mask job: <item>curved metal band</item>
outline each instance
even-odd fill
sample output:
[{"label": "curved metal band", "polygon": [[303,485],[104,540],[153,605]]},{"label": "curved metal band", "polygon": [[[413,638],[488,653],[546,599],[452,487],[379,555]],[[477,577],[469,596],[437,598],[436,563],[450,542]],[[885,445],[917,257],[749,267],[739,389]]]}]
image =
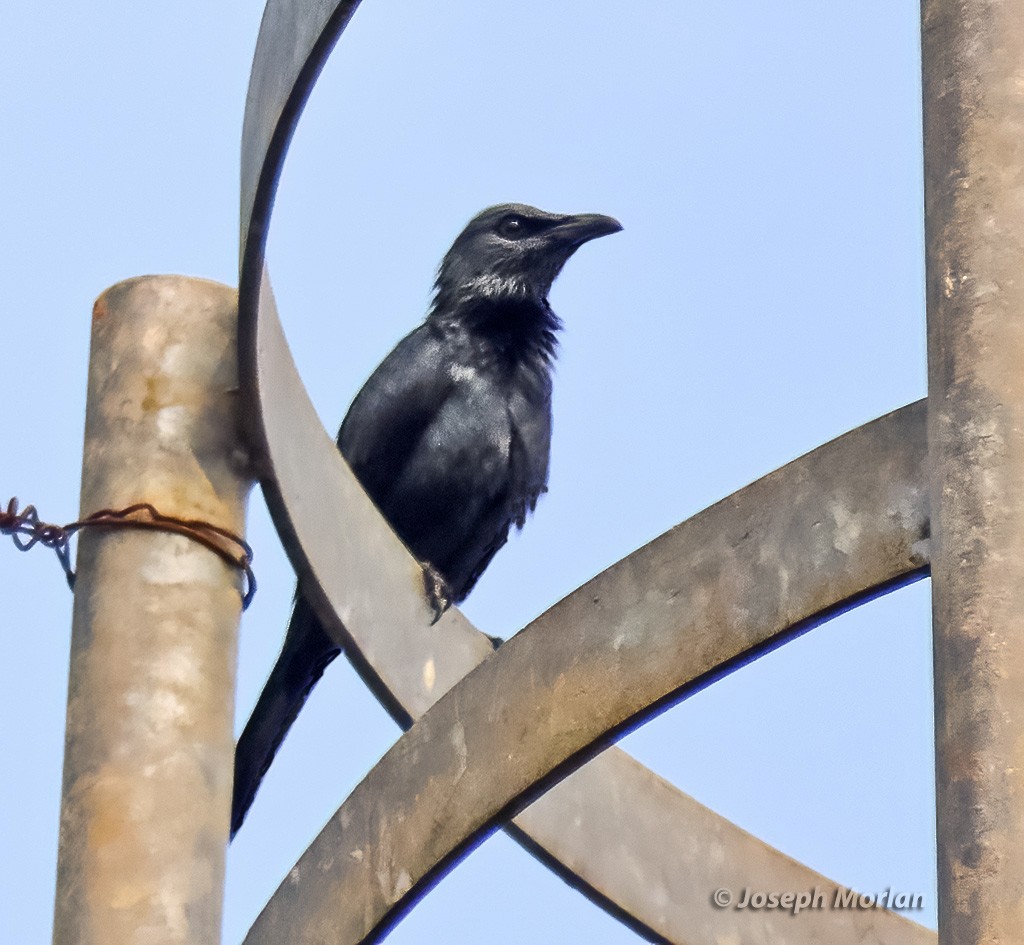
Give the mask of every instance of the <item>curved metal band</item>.
[{"label": "curved metal band", "polygon": [[[431,630],[418,567],[362,492],[317,418],[291,360],[267,283],[261,281],[265,237],[276,181],[290,134],[318,71],[357,3],[311,3],[298,12],[295,4],[271,0],[267,7],[257,48],[243,134],[241,309],[242,376],[252,403],[259,405],[257,439],[265,450],[264,492],[291,559],[326,625],[345,643],[350,656],[393,715],[404,725],[422,714],[444,693],[491,653],[490,644],[455,610]],[[759,874],[771,888],[790,875],[794,890],[828,881],[750,836],[660,780],[622,752],[612,748],[558,786],[517,817],[515,835],[603,906],[649,935],[680,943],[704,940],[696,932],[704,920],[722,915],[711,910],[705,897],[721,874],[721,885],[752,884]],[[927,521],[919,467],[923,460],[923,405],[918,404],[871,426],[878,430],[896,429],[904,451],[882,436],[894,495],[882,562],[850,563],[855,576],[818,600],[819,614],[840,601],[904,579],[927,565],[922,552],[911,547]],[[871,918],[891,941],[933,940],[929,932],[881,911]],[[775,938],[792,923],[761,913]],[[842,943],[844,923],[830,922],[826,938]],[[396,866],[400,870],[425,861],[420,855]],[[484,824],[494,818],[490,807],[478,808]],[[280,913],[280,891],[267,912]],[[860,522],[870,515],[866,507],[851,522]]]},{"label": "curved metal band", "polygon": [[305,0],[301,4],[290,0],[268,0],[261,22],[247,94],[242,135],[240,209],[241,289],[248,288],[253,302],[262,269],[266,230],[285,153],[302,109],[331,50],[361,0]]},{"label": "curved metal band", "polygon": [[[360,943],[383,932],[428,888],[432,879],[490,831],[500,819],[522,807],[623,730],[843,606],[922,572],[926,565],[927,507],[923,482],[925,405],[918,403],[844,435],[686,521],[585,584],[515,636],[442,697],[406,732],[352,793],[298,863],[251,930],[247,943]],[[716,857],[691,865],[697,886],[681,940],[711,942],[729,933],[743,942],[774,940],[780,924],[790,923],[789,941],[859,941],[884,931],[884,940],[925,941],[930,933],[900,918],[872,910],[854,915],[817,914],[824,928],[811,929],[814,921],[772,924],[765,913],[746,913],[712,910],[705,898]],[[728,854],[740,852],[734,835]]]}]

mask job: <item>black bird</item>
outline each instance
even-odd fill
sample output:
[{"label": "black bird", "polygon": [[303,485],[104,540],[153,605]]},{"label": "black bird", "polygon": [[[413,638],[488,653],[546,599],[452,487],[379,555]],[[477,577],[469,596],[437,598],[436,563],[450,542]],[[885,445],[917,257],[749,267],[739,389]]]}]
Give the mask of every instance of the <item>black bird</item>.
[{"label": "black bird", "polygon": [[[439,265],[434,299],[425,321],[396,345],[358,393],[339,431],[338,446],[362,485],[404,543],[434,578],[436,610],[464,599],[507,538],[512,524],[520,528],[546,488],[551,434],[551,375],[561,323],[546,300],[552,284],[569,257],[586,241],[621,230],[617,220],[597,214],[556,215],[517,203],[487,208],[470,221]],[[273,756],[317,680],[340,650],[321,625],[299,591],[280,656],[236,747],[231,837],[238,831]]]}]

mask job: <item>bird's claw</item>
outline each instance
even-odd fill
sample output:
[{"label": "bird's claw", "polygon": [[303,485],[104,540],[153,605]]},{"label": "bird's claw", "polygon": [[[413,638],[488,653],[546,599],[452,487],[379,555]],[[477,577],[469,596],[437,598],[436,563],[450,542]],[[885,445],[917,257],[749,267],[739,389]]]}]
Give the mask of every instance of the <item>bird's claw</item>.
[{"label": "bird's claw", "polygon": [[451,605],[451,591],[446,581],[430,564],[423,563],[422,568],[424,587],[428,602],[434,615],[431,626],[435,625]]}]

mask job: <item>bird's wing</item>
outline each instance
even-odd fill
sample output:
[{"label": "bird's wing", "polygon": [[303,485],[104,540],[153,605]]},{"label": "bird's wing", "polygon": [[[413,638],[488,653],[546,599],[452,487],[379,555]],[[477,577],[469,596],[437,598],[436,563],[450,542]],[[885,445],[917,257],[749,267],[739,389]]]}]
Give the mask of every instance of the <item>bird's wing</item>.
[{"label": "bird's wing", "polygon": [[[545,372],[526,372],[507,387],[503,385],[490,402],[491,410],[482,410],[484,397],[470,388],[454,394],[446,410],[458,408],[460,400],[468,394],[476,401],[475,417],[484,417],[485,429],[464,431],[470,435],[460,438],[463,451],[460,462],[444,464],[451,472],[451,489],[445,490],[451,506],[445,514],[451,527],[443,533],[445,543],[435,548],[436,559],[427,553],[428,560],[443,562],[451,578],[455,601],[467,595],[498,550],[506,543],[511,526],[521,527],[546,487],[549,461],[551,426],[550,376]],[[464,426],[469,410],[460,412]]]},{"label": "bird's wing", "polygon": [[432,423],[440,412],[455,386],[443,340],[431,325],[424,323],[404,338],[380,364],[356,396],[341,426],[338,436],[338,447],[370,496],[381,509],[387,504],[387,498]]},{"label": "bird's wing", "polygon": [[509,400],[509,415],[512,438],[510,453],[510,475],[515,494],[523,501],[514,516],[515,525],[522,528],[527,514],[533,510],[540,495],[547,490],[552,425],[551,402],[551,379],[548,372],[531,372],[516,388]]}]

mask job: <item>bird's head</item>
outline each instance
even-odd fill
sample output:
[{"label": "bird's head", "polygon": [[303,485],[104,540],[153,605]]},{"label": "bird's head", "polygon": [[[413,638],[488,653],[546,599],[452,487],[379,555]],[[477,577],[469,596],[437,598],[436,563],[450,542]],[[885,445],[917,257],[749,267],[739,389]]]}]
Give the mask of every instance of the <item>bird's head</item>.
[{"label": "bird's head", "polygon": [[522,204],[503,204],[483,210],[468,223],[445,256],[438,270],[436,305],[449,305],[475,299],[499,302],[503,300],[544,302],[553,282],[568,259],[584,242],[622,230],[621,225],[613,218],[597,214],[553,214]]}]

